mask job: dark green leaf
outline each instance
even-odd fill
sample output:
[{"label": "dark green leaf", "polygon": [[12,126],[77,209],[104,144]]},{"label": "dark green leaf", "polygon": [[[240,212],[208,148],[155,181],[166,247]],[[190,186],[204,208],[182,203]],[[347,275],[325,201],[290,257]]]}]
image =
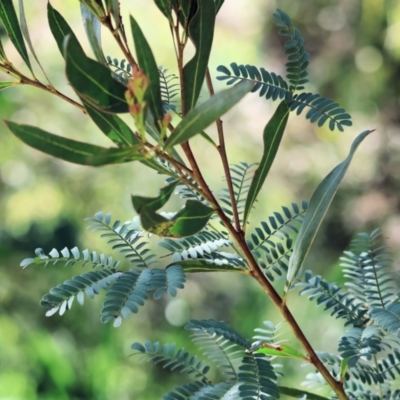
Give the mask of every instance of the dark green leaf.
[{"label": "dark green leaf", "polygon": [[132,196],[132,203],[135,210],[140,215],[144,207],[145,207],[153,211],[155,211],[159,209],[165,205],[171,196],[175,188],[179,183],[178,181],[174,181],[166,186],[160,189],[160,193],[158,197],[153,198],[138,196]]},{"label": "dark green leaf", "polygon": [[101,63],[105,64],[105,58],[102,50],[101,39],[101,24],[99,20],[85,5],[81,3],[81,12],[84,26],[87,37],[92,50],[94,54],[96,59]]},{"label": "dark green leaf", "polygon": [[3,45],[1,40],[1,36],[0,39],[0,61],[6,61],[7,59],[6,55],[4,51]]},{"label": "dark green leaf", "polygon": [[299,231],[289,263],[285,293],[287,293],[298,273],[313,242],[320,225],[325,215],[343,177],[349,166],[355,152],[358,146],[371,131],[369,130],[363,132],[354,140],[347,158],[333,169],[322,181],[318,186],[311,197],[308,209]]},{"label": "dark green leaf", "polygon": [[183,67],[183,80],[184,84],[183,95],[183,103],[182,110],[186,113],[195,107],[197,101],[203,84],[211,50],[213,39],[215,20],[215,13],[216,15],[214,0],[202,0],[197,2],[197,11],[189,23],[188,30],[188,34],[196,49],[195,56]]},{"label": "dark green leaf", "polygon": [[77,51],[77,57],[81,54],[85,54],[77,39],[74,33],[66,21],[60,13],[51,6],[50,2],[48,2],[47,6],[49,26],[54,38],[55,38],[57,45],[62,56],[65,58],[64,47],[64,41],[67,36],[69,36],[69,42],[74,41],[75,43],[75,51]]},{"label": "dark green leaf", "polygon": [[145,230],[163,237],[168,237],[179,238],[193,235],[205,227],[210,217],[215,211],[211,208],[198,201],[192,200],[188,200],[183,208],[170,220],[156,213],[151,209],[145,206],[142,206],[140,216],[142,225]]},{"label": "dark green leaf", "polygon": [[0,18],[6,30],[11,41],[22,58],[33,74],[33,72],[24,41],[16,13],[13,4],[12,0],[0,0]]},{"label": "dark green leaf", "polygon": [[319,395],[300,389],[291,388],[282,386],[279,386],[279,390],[281,394],[292,397],[297,399],[305,397],[308,400],[330,400],[328,399],[330,398]]},{"label": "dark green leaf", "polygon": [[172,22],[171,4],[171,0],[154,0],[156,5],[163,14],[167,17],[168,21]]},{"label": "dark green leaf", "polygon": [[127,124],[120,118],[116,115],[105,113],[98,109],[91,106],[88,102],[83,101],[83,103],[88,113],[88,114],[103,133],[110,138],[113,142],[122,147],[136,145],[140,143],[138,138],[134,134]]},{"label": "dark green leaf", "polygon": [[145,159],[138,151],[140,149],[132,147],[120,149],[114,148],[109,149],[61,137],[47,132],[36,127],[14,123],[15,122],[6,121],[7,126],[20,140],[32,147],[45,153],[69,162],[83,165],[98,166],[108,164],[112,164]]},{"label": "dark green leaf", "polygon": [[101,19],[106,16],[105,10],[103,6],[102,0],[80,0],[80,2],[86,6],[97,18]]},{"label": "dark green leaf", "polygon": [[178,144],[185,142],[195,135],[200,133],[240,101],[253,87],[253,83],[248,81],[243,81],[233,87],[216,94],[205,102],[191,110],[181,122],[176,127],[174,131],[165,143],[165,149],[169,149]]},{"label": "dark green leaf", "polygon": [[287,122],[289,113],[289,109],[285,101],[282,101],[266,126],[263,135],[264,151],[259,165],[254,174],[246,201],[243,220],[243,226],[245,226],[253,205],[258,195],[271,167],[277,153]]},{"label": "dark green leaf", "polygon": [[246,270],[227,264],[219,265],[208,262],[204,259],[195,259],[197,260],[187,259],[189,260],[184,260],[171,263],[170,265],[178,265],[182,267],[183,271],[188,273],[207,272],[240,272],[242,273]]},{"label": "dark green leaf", "polygon": [[49,80],[48,79],[44,70],[39,61],[31,41],[29,32],[26,20],[24,8],[23,0],[19,0],[20,19],[21,29],[23,35],[34,58],[41,69],[47,80]]},{"label": "dark green leaf", "polygon": [[110,113],[121,113],[128,112],[128,105],[125,98],[126,87],[112,77],[112,73],[109,68],[104,65],[85,56],[81,51],[80,45],[72,38],[68,37],[65,44],[66,72],[68,79],[75,90],[80,97],[93,106]]},{"label": "dark green leaf", "polygon": [[216,13],[218,13],[223,4],[225,0],[215,0],[215,7]]},{"label": "dark green leaf", "polygon": [[[163,116],[163,111],[159,77],[159,73],[156,62],[150,47],[143,33],[134,18],[131,16],[130,18],[132,33],[139,65],[141,69],[148,78],[150,83],[146,94],[151,112],[156,120],[162,120]],[[158,126],[157,122],[155,125]]]},{"label": "dark green leaf", "polygon": [[14,86],[19,85],[19,82],[15,82],[3,81],[5,82],[0,82],[0,90],[2,90],[11,86]]}]

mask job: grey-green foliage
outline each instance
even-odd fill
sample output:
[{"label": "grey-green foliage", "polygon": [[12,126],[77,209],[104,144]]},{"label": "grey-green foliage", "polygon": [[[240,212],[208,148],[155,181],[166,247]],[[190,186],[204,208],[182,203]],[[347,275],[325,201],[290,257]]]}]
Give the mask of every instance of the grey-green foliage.
[{"label": "grey-green foliage", "polygon": [[213,382],[208,375],[210,367],[205,365],[205,361],[199,361],[199,357],[191,354],[182,349],[175,351],[175,345],[166,344],[161,347],[159,343],[134,343],[131,348],[142,357],[161,365],[165,369],[175,370],[193,376],[194,381],[180,386],[163,396],[163,400],[179,400],[190,399],[207,400],[227,398],[254,398],[265,399],[279,397],[279,390],[276,383],[277,378],[268,357],[261,354],[246,353],[247,349],[251,346],[251,342],[245,338],[238,332],[223,322],[214,320],[192,320],[184,327],[192,333],[191,338],[196,345],[209,362],[221,370],[223,380],[219,382]]},{"label": "grey-green foliage", "polygon": [[[391,266],[386,247],[380,244],[380,232],[376,230],[370,234],[362,233],[352,243],[341,259],[343,271],[346,282],[342,286],[313,275],[311,271],[306,271],[297,278],[297,282],[293,289],[300,288],[299,295],[306,296],[318,306],[322,305],[333,317],[344,321],[345,332],[339,337],[337,354],[317,352],[318,356],[335,377],[340,375],[350,399],[397,399],[400,393],[396,386],[396,381],[400,374],[400,353],[398,349],[400,332],[400,309],[397,295],[394,290],[393,275],[389,268]],[[147,355],[151,360],[177,366],[183,372],[197,371],[196,380],[176,388],[163,397],[168,400],[177,399],[271,399],[279,398],[279,379],[283,374],[274,370],[279,366],[273,362],[279,358],[279,352],[262,354],[257,351],[263,342],[275,349],[279,349],[282,343],[286,343],[285,335],[281,328],[282,324],[275,325],[270,321],[264,321],[264,328],[257,328],[253,344],[225,323],[212,320],[190,321],[186,328],[193,332],[192,339],[202,352],[225,376],[225,382],[215,382],[205,376],[200,376],[198,371],[203,365],[196,356],[192,356],[182,350],[176,354],[172,351],[167,351],[170,347],[164,346],[161,355],[158,344],[156,352],[150,352],[151,346],[135,344],[134,348]],[[305,386],[311,387],[327,385],[319,372],[305,372]],[[304,390],[291,392],[282,386],[282,393],[296,393],[310,399],[329,398],[315,395]],[[361,281],[363,286],[358,288]],[[300,216],[299,210],[294,206]]]},{"label": "grey-green foliage", "polygon": [[284,52],[287,56],[286,71],[286,80],[280,75],[249,64],[243,65],[232,62],[229,67],[222,65],[218,66],[216,70],[223,74],[216,77],[218,80],[225,81],[228,86],[243,80],[252,80],[255,84],[251,92],[258,92],[259,96],[267,99],[278,100],[285,100],[291,111],[296,111],[297,115],[301,114],[305,108],[310,108],[305,117],[312,123],[317,123],[320,127],[329,121],[329,129],[333,131],[336,127],[342,132],[345,126],[352,126],[351,116],[337,103],[320,95],[307,92],[296,93],[294,92],[306,89],[303,85],[307,83],[309,59],[309,53],[305,51],[304,41],[298,28],[294,27],[289,16],[279,8],[273,17],[277,20],[277,25],[280,29],[279,34],[287,38]]}]

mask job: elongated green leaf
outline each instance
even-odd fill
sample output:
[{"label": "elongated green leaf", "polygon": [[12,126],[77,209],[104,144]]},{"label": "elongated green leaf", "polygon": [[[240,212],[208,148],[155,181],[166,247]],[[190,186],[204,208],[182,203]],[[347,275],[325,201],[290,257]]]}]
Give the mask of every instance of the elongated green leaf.
[{"label": "elongated green leaf", "polygon": [[266,354],[264,355],[299,359],[305,361],[309,361],[308,357],[295,349],[289,346],[284,344],[280,344],[276,345],[270,344],[264,341],[258,341],[261,343],[257,343],[257,347],[255,350],[249,349],[251,350],[247,352]]},{"label": "elongated green leaf", "polygon": [[192,200],[188,200],[185,205],[172,219],[168,219],[158,214],[151,208],[144,206],[141,207],[140,217],[143,228],[147,231],[163,237],[168,237],[179,238],[193,235],[205,227],[210,217],[215,211],[211,208],[198,201]]},{"label": "elongated green leaf", "polygon": [[66,21],[60,13],[51,6],[50,2],[48,2],[47,7],[49,27],[55,39],[61,55],[65,58],[64,45],[64,40],[68,35],[70,44],[73,40],[75,43],[74,48],[77,53],[76,56],[80,56],[80,54],[84,54],[83,48],[80,46],[79,42],[74,33]]},{"label": "elongated green leaf", "polygon": [[12,0],[0,0],[0,18],[6,30],[11,41],[22,58],[32,73],[33,74],[32,67],[28,55],[27,51],[18,20],[16,12],[14,8]]},{"label": "elongated green leaf", "polygon": [[242,273],[246,272],[246,270],[227,264],[219,265],[208,262],[203,259],[197,259],[195,260],[191,259],[186,260],[182,260],[178,262],[174,262],[167,266],[167,267],[174,265],[178,265],[182,267],[183,271],[188,273],[211,272],[238,272]]},{"label": "elongated green leaf", "polygon": [[24,8],[23,0],[19,0],[20,21],[22,34],[26,41],[28,45],[29,49],[37,63],[46,77],[47,81],[48,80],[47,76],[44,70],[39,61],[33,46],[31,40],[26,20]]},{"label": "elongated green leaf", "polygon": [[204,130],[215,121],[240,101],[253,87],[253,83],[248,81],[243,81],[238,84],[213,96],[205,102],[191,110],[181,122],[176,127],[174,131],[165,143],[165,149],[169,149],[176,145],[184,142]]},{"label": "elongated green leaf", "polygon": [[196,49],[195,56],[183,67],[183,79],[184,83],[183,94],[183,103],[182,110],[186,113],[195,107],[197,101],[203,84],[212,46],[215,22],[215,13],[216,15],[214,0],[202,0],[197,2],[197,10],[195,14],[191,19],[188,26],[188,34]]},{"label": "elongated green leaf", "polygon": [[88,113],[88,114],[103,133],[119,146],[122,147],[141,144],[140,143],[139,139],[135,136],[133,132],[125,122],[120,118],[116,115],[105,113],[98,109],[92,106],[88,102],[83,101],[83,103]]},{"label": "elongated green leaf", "polygon": [[[160,84],[159,77],[159,73],[155,59],[150,47],[143,33],[134,18],[131,15],[130,20],[132,33],[139,65],[141,69],[148,78],[150,83],[146,94],[151,112],[156,120],[161,120],[163,117],[163,109],[162,105]],[[155,127],[159,126],[156,122]]]},{"label": "elongated green leaf", "polygon": [[0,61],[6,61],[7,59],[6,55],[4,51],[3,45],[1,40],[1,36],[0,39]]},{"label": "elongated green leaf", "polygon": [[5,82],[0,82],[0,90],[6,89],[7,88],[11,86],[14,86],[19,85],[19,82],[15,82],[3,81]]},{"label": "elongated green leaf", "polygon": [[7,126],[20,140],[32,147],[45,153],[69,162],[84,165],[97,166],[120,163],[136,160],[141,160],[145,157],[139,153],[139,147],[122,148],[124,149],[112,148],[109,149],[65,138],[49,133],[39,128],[27,125],[18,124],[10,121],[6,121]]},{"label": "elongated green leaf", "polygon": [[291,388],[282,386],[278,386],[280,394],[292,397],[296,399],[302,398],[306,398],[308,400],[329,400],[329,398],[300,389]]},{"label": "elongated green leaf", "polygon": [[167,203],[173,192],[179,182],[178,181],[174,181],[160,189],[160,193],[158,197],[153,198],[138,196],[132,196],[132,203],[135,210],[140,215],[144,207],[149,208],[147,209],[155,211],[163,207]]},{"label": "elongated green leaf", "polygon": [[214,212],[215,211],[211,208],[198,201],[192,200],[188,200],[185,205],[185,207],[178,212],[174,219],[174,223],[169,230],[172,237],[179,237],[190,236],[198,232],[205,227],[209,219]]},{"label": "elongated green leaf", "polygon": [[277,153],[287,122],[289,114],[289,108],[283,100],[266,126],[264,130],[263,137],[264,149],[260,164],[254,174],[246,201],[243,220],[243,226],[245,227],[253,205],[258,195],[271,167]]},{"label": "elongated green leaf", "polygon": [[154,0],[154,1],[156,5],[163,14],[167,17],[168,21],[172,22],[171,4],[171,0]]},{"label": "elongated green leaf", "polygon": [[353,142],[349,153],[346,159],[338,165],[323,179],[314,192],[310,200],[309,206],[299,231],[289,263],[286,285],[285,286],[285,294],[289,290],[301,267],[315,238],[316,234],[342,179],[349,166],[355,152],[357,148],[367,135],[371,133],[371,129],[361,133]]},{"label": "elongated green leaf", "polygon": [[223,4],[225,0],[215,0],[215,5],[216,13],[218,13]]},{"label": "elongated green leaf", "polygon": [[85,32],[92,50],[94,54],[96,59],[101,63],[105,64],[106,63],[102,48],[101,41],[101,24],[99,20],[85,5],[81,3],[80,5],[81,11]]},{"label": "elongated green leaf", "polygon": [[76,41],[68,37],[65,44],[66,71],[67,77],[74,89],[80,97],[93,106],[99,108],[103,111],[111,113],[121,113],[128,112],[128,105],[125,99],[126,86],[112,78],[112,73],[109,68],[102,64],[85,56],[81,53],[80,46]]},{"label": "elongated green leaf", "polygon": [[101,19],[106,16],[106,13],[103,4],[102,0],[79,0],[80,2],[81,3],[85,5],[94,15],[100,19]]}]

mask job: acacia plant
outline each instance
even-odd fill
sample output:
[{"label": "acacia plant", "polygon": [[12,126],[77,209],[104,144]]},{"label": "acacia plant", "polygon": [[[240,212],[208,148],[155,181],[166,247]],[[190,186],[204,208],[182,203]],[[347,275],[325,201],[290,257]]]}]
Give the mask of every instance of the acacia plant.
[{"label": "acacia plant", "polygon": [[[400,305],[390,271],[391,263],[385,247],[381,245],[379,231],[361,234],[341,259],[346,285],[340,286],[301,268],[332,200],[358,146],[371,131],[364,131],[356,137],[346,159],[338,165],[320,182],[308,202],[286,205],[263,221],[250,221],[250,215],[275,158],[291,112],[304,113],[309,122],[341,131],[352,125],[350,115],[334,101],[306,91],[309,57],[300,33],[286,13],[278,9],[274,15],[279,34],[286,38],[284,49],[287,59],[285,77],[255,66],[231,63],[210,71],[208,67],[216,16],[224,0],[154,0],[169,26],[176,53],[176,74],[158,67],[150,46],[134,16],[130,16],[128,28],[121,20],[119,0],[79,0],[84,24],[95,59],[86,55],[75,34],[61,14],[48,3],[48,21],[56,43],[65,61],[66,78],[80,100],[76,101],[60,93],[49,81],[41,82],[35,77],[32,56],[43,71],[30,40],[22,0],[19,1],[19,19],[11,0],[0,0],[0,17],[11,41],[29,69],[31,77],[21,73],[8,58],[0,42],[0,66],[13,80],[0,83],[1,89],[17,85],[30,85],[54,94],[83,111],[115,145],[105,148],[61,137],[32,126],[6,121],[9,130],[29,146],[63,160],[83,165],[98,166],[135,161],[144,164],[150,171],[166,176],[166,184],[153,199],[133,194],[132,203],[137,216],[130,222],[122,223],[101,212],[88,219],[91,228],[121,253],[121,260],[78,248],[53,250],[48,254],[37,248],[35,258],[25,259],[20,266],[56,264],[81,265],[91,269],[50,289],[40,302],[49,315],[70,310],[74,300],[83,305],[85,293],[91,298],[105,290],[105,300],[101,313],[101,321],[119,326],[122,321],[138,311],[150,295],[156,300],[167,294],[174,296],[185,284],[185,275],[199,272],[244,274],[255,279],[293,333],[296,340],[288,344],[277,339],[278,326],[267,321],[254,342],[223,322],[214,320],[191,320],[186,327],[206,359],[223,371],[221,382],[212,381],[208,374],[210,367],[198,357],[172,345],[146,342],[131,345],[137,354],[171,369],[190,374],[192,380],[162,397],[166,399],[277,399],[282,394],[292,398],[313,399],[395,399],[400,395],[390,384],[400,372]],[[263,132],[263,153],[261,159],[230,165],[225,145],[225,134],[221,117],[250,92],[279,103]],[[291,311],[290,302],[298,294],[307,296],[344,323],[344,331],[338,342],[337,354],[318,351],[311,345]],[[191,148],[191,138],[201,135],[205,145],[213,148],[222,163],[226,185],[219,196],[209,186]],[[321,382],[331,389],[327,397],[309,392],[300,387],[282,387],[278,380],[285,372],[278,369],[275,361],[283,356],[296,365],[308,364],[316,371],[306,379]],[[120,60],[104,55],[101,44],[101,29],[110,30],[125,58]],[[174,214],[159,212],[174,193],[185,200],[184,206]],[[157,236],[166,254],[160,259],[147,242],[147,232]],[[230,87],[214,94],[212,74]],[[195,53],[189,61],[184,62],[188,41],[194,45]],[[126,124],[119,115],[128,112],[133,118],[132,124]],[[206,129],[216,123],[217,137],[208,136]],[[282,279],[286,282],[283,291],[275,282]],[[204,85],[208,93],[199,97]],[[130,50],[132,38],[135,51]]]}]

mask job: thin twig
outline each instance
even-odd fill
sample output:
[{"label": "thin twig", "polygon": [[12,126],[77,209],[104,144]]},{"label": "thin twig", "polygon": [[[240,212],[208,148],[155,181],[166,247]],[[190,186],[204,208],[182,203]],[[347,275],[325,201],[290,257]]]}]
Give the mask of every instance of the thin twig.
[{"label": "thin twig", "polygon": [[17,70],[16,70],[12,64],[0,64],[0,69],[3,69],[6,73],[11,74],[19,79],[17,84],[22,85],[29,85],[45,91],[49,93],[53,94],[71,104],[79,109],[83,112],[86,113],[84,106],[62,93],[57,90],[51,85],[46,85],[35,79],[31,79],[27,77]]},{"label": "thin twig", "polygon": [[[222,121],[219,117],[216,121],[217,130],[218,132],[219,144],[218,149],[222,162],[227,183],[228,190],[232,206],[232,210],[236,229],[238,232],[241,231],[241,228],[238,210],[232,182],[231,174],[229,166],[229,162],[227,156]],[[214,91],[211,76],[208,67],[206,73],[206,81],[210,96],[214,96]]]}]

